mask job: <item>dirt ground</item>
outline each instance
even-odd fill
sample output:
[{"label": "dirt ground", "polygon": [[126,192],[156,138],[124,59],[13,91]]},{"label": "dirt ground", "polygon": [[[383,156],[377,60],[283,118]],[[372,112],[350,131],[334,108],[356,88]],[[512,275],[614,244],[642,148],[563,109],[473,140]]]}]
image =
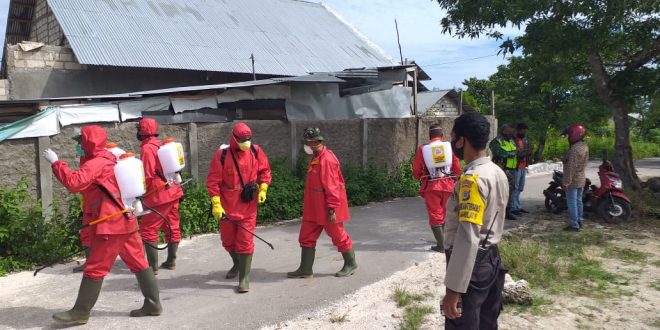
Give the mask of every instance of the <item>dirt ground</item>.
[{"label": "dirt ground", "polygon": [[[535,290],[535,296],[542,296],[548,304],[524,309],[507,304],[500,318],[500,329],[660,329],[660,248],[658,230],[645,230],[639,226],[614,226],[593,222],[587,220],[586,226],[594,230],[602,230],[605,235],[615,238],[608,242],[608,246],[633,249],[642,253],[645,257],[643,261],[631,262],[627,260],[603,257],[602,247],[589,247],[586,253],[589,257],[601,261],[604,269],[628,279],[613,287],[620,293],[612,298],[591,298],[571,295],[561,296]],[[445,259],[443,254],[430,252],[428,260],[419,263],[386,279],[363,288],[329,306],[289,321],[263,328],[270,329],[400,329],[404,312],[393,300],[393,292],[398,287],[414,293],[424,294],[428,297],[421,304],[434,307],[434,311],[420,329],[437,329],[443,326],[444,320],[439,311],[439,303],[445,289],[442,283],[445,272]],[[544,214],[527,226],[534,226],[533,232],[559,231],[564,224],[559,216]]]}]

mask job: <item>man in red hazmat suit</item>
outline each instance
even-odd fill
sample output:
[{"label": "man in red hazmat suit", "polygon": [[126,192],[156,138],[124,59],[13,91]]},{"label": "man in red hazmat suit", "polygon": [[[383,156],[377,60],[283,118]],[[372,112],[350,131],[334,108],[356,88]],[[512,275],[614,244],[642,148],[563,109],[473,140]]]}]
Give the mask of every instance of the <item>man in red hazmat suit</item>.
[{"label": "man in red hazmat suit", "polygon": [[155,274],[158,275],[158,252],[156,248],[159,230],[163,230],[165,239],[168,243],[168,253],[167,260],[161,264],[160,268],[174,270],[176,266],[175,262],[178,245],[181,240],[179,206],[180,199],[184,194],[181,186],[172,182],[168,182],[163,171],[158,155],[158,151],[162,144],[158,137],[158,124],[153,118],[143,118],[138,122],[136,138],[141,142],[141,152],[140,157],[144,169],[146,185],[146,193],[143,199],[144,204],[156,210],[167,219],[163,219],[158,213],[154,212],[143,215],[140,224],[140,231],[144,242],[147,259]]},{"label": "man in red hazmat suit", "polygon": [[308,165],[304,196],[302,223],[299,235],[299,242],[302,249],[301,254],[301,264],[297,270],[287,273],[288,278],[305,278],[313,276],[313,265],[315,257],[315,248],[317,240],[323,230],[331,237],[333,243],[342,254],[344,261],[343,267],[334,276],[341,277],[352,275],[357,268],[352,240],[344,228],[344,223],[350,219],[344,180],[338,159],[323,143],[324,139],[321,135],[319,128],[307,128],[303,135],[305,153],[313,155]]},{"label": "man in red hazmat suit", "polygon": [[233,266],[226,274],[226,278],[230,279],[239,276],[238,292],[244,293],[249,291],[249,276],[254,248],[253,234],[256,225],[257,211],[257,203],[265,203],[267,190],[271,182],[271,172],[268,159],[263,150],[257,145],[252,143],[252,130],[244,123],[236,123],[229,137],[229,147],[218,149],[210,165],[206,183],[207,189],[212,201],[212,213],[215,218],[220,221],[220,235],[223,246],[232,258]]},{"label": "man in red hazmat suit", "polygon": [[[440,175],[431,176],[429,171],[426,167],[422,150],[425,145],[419,145],[413,161],[413,177],[417,180],[422,180],[418,194],[424,198],[429,218],[429,224],[437,244],[430,249],[439,252],[444,252],[443,240],[444,232],[444,226],[446,211],[446,205],[453,190],[456,181],[461,173],[460,162],[456,155],[452,155],[451,173],[443,173]],[[438,141],[444,141],[444,135],[440,125],[436,124],[429,127],[429,144]]]},{"label": "man in red hazmat suit", "polygon": [[72,171],[65,162],[59,160],[56,154],[50,149],[45,150],[43,155],[52,165],[54,176],[72,193],[87,191],[85,196],[89,202],[90,219],[107,219],[90,227],[93,233],[91,237],[90,254],[84,268],[83,277],[75,305],[71,310],[53,314],[53,318],[59,322],[71,324],[87,324],[90,312],[98,297],[104,278],[108,273],[119,255],[131,271],[135,273],[141,290],[145,298],[142,309],[130,311],[130,316],[136,317],[161,314],[162,310],[159,299],[159,291],[153,272],[146,262],[138,230],[137,220],[131,213],[126,213],[120,197],[118,185],[114,173],[116,157],[104,149],[107,137],[104,128],[92,125],[81,128],[81,147],[87,159],[77,171]]}]

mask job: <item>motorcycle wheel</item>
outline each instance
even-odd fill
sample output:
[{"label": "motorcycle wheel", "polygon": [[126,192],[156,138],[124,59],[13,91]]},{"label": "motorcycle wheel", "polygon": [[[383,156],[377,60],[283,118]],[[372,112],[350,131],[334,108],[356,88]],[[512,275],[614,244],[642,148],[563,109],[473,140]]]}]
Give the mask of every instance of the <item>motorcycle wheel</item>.
[{"label": "motorcycle wheel", "polygon": [[597,209],[597,213],[604,219],[608,222],[612,223],[629,222],[631,219],[631,206],[629,202],[621,198],[617,197],[612,197],[612,199],[605,199],[599,203]]},{"label": "motorcycle wheel", "polygon": [[555,201],[565,201],[565,192],[563,190],[559,190],[554,192],[555,198],[551,198],[547,197],[545,199],[545,206],[547,211],[557,214],[565,210],[566,208],[565,202],[564,203],[558,202]]}]

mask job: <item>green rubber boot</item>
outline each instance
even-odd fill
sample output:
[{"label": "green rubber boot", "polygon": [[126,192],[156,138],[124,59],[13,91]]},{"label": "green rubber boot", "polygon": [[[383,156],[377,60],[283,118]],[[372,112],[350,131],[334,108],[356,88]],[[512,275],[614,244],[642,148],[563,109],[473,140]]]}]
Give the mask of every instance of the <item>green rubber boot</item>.
[{"label": "green rubber boot", "polygon": [[233,252],[229,253],[233,262],[233,266],[231,268],[226,274],[225,278],[227,279],[231,279],[235,278],[238,274],[239,265],[239,261],[238,254]]},{"label": "green rubber boot", "polygon": [[64,312],[56,313],[52,315],[53,319],[58,322],[71,325],[78,324],[87,324],[91,310],[95,304],[99,295],[103,281],[103,279],[97,281],[84,277],[83,277],[80,286],[77,299],[74,306],[71,310]]},{"label": "green rubber boot", "polygon": [[445,226],[442,225],[438,226],[430,227],[436,240],[437,244],[436,246],[431,246],[431,250],[438,252],[444,252],[444,227]]},{"label": "green rubber boot", "polygon": [[157,246],[157,242],[145,242],[144,247],[145,245],[145,253],[150,267],[152,268],[154,275],[158,275],[158,250],[153,247]]},{"label": "green rubber boot", "polygon": [[160,265],[160,269],[161,268],[172,270],[175,270],[176,266],[176,255],[178,248],[178,244],[180,243],[169,243],[168,246],[168,255],[166,261]]},{"label": "green rubber boot", "polygon": [[88,258],[89,258],[90,251],[89,247],[85,247],[84,249],[85,259],[85,263],[80,264],[80,265],[73,268],[73,273],[75,273],[82,272],[86,263]]},{"label": "green rubber boot", "polygon": [[292,272],[288,272],[287,275],[288,278],[306,278],[313,277],[313,266],[315,258],[315,248],[310,248],[302,247],[301,256],[301,261],[300,265],[298,269]]},{"label": "green rubber boot", "polygon": [[130,317],[157,316],[161,315],[162,309],[159,298],[159,289],[152,268],[148,268],[135,274],[141,291],[145,298],[142,308],[130,312]]},{"label": "green rubber boot", "polygon": [[344,264],[341,270],[334,275],[337,277],[345,277],[354,274],[354,273],[358,266],[355,260],[355,256],[354,251],[355,250],[351,249],[347,252],[342,253],[342,255],[344,259]]},{"label": "green rubber boot", "polygon": [[249,275],[251,270],[252,254],[238,254],[239,266],[238,265],[239,273],[239,280],[238,293],[245,293],[249,292]]}]

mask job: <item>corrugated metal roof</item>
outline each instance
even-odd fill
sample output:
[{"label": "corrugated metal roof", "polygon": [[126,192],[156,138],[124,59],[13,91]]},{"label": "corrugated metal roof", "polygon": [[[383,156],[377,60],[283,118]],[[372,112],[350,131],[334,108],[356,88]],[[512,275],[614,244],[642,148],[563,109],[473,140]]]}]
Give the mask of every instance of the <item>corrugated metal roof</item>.
[{"label": "corrugated metal roof", "polygon": [[389,66],[398,63],[322,4],[292,0],[47,0],[80,63],[92,65],[182,69],[206,71],[252,73],[250,55],[255,54],[255,73],[292,76],[315,72],[339,71],[348,68]]}]

